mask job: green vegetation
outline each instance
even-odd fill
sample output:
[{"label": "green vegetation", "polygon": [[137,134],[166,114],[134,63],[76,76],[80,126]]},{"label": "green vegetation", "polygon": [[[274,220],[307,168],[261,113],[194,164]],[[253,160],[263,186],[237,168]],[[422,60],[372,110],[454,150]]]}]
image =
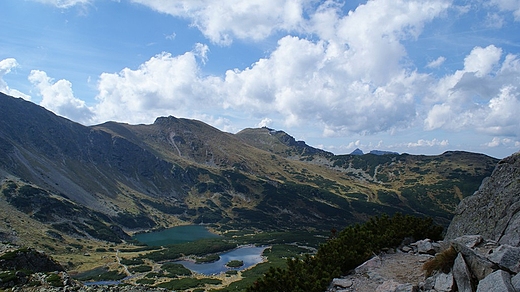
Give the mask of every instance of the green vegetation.
[{"label": "green vegetation", "polygon": [[217,254],[211,254],[204,257],[200,257],[196,259],[196,263],[209,263],[218,261],[220,258],[221,257]]},{"label": "green vegetation", "polygon": [[156,287],[169,289],[170,290],[185,290],[195,288],[202,287],[206,285],[218,285],[222,283],[222,281],[217,279],[205,278],[201,279],[187,278],[180,279],[175,279],[168,282],[158,284]]},{"label": "green vegetation", "polygon": [[0,272],[0,282],[3,283],[7,283],[13,281],[14,281],[17,279],[16,275],[16,271],[4,271]]},{"label": "green vegetation", "polygon": [[12,260],[16,258],[19,254],[31,252],[32,251],[28,248],[24,248],[26,247],[15,250],[7,252],[1,256],[0,255],[0,260]]},{"label": "green vegetation", "polygon": [[226,265],[228,267],[232,268],[236,268],[240,267],[244,265],[243,261],[239,260],[233,260],[229,261]]},{"label": "green vegetation", "polygon": [[164,263],[161,268],[163,272],[164,271],[168,273],[173,276],[188,276],[192,275],[192,272],[181,264],[175,263]]},{"label": "green vegetation", "polygon": [[48,275],[46,279],[47,283],[52,286],[55,287],[62,287],[64,286],[63,281],[60,275],[59,275],[55,273],[52,273]]},{"label": "green vegetation", "polygon": [[75,279],[82,281],[111,281],[111,280],[115,281],[120,280],[126,277],[126,274],[118,272],[119,271],[110,271],[105,267],[100,267],[81,273],[80,273],[74,276]]},{"label": "green vegetation", "polygon": [[135,273],[141,273],[148,272],[152,271],[152,267],[151,267],[147,265],[139,265],[141,266],[130,267],[129,270],[130,272]]},{"label": "green vegetation", "polygon": [[397,247],[404,238],[411,237],[415,239],[429,238],[435,240],[441,239],[442,227],[433,224],[433,220],[402,215],[398,213],[391,217],[384,215],[372,218],[366,223],[349,226],[339,233],[338,237],[330,240],[325,244],[321,246],[315,256],[307,255],[303,258],[288,259],[286,268],[271,268],[262,278],[257,280],[247,291],[303,291],[307,292],[324,291],[333,278],[343,275],[368,259],[374,253],[385,247]]},{"label": "green vegetation", "polygon": [[144,264],[144,261],[141,259],[129,259],[121,258],[120,263],[124,265],[140,265]]},{"label": "green vegetation", "polygon": [[254,230],[244,229],[245,230],[227,232],[224,236],[230,240],[234,240],[239,245],[245,245],[254,243],[258,246],[267,245],[271,245],[293,243],[306,246],[317,247],[324,241],[323,236],[328,236],[329,229],[321,232],[315,231],[306,231],[298,230],[282,231],[260,232],[255,232]]},{"label": "green vegetation", "polygon": [[139,279],[135,282],[138,284],[151,286],[149,285],[151,285],[155,284],[155,280],[146,278],[141,278],[143,279]]}]

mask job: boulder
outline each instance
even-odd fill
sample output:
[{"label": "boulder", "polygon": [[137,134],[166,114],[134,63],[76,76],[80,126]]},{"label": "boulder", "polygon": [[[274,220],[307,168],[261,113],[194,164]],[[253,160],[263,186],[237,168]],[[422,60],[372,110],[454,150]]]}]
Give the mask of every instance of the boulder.
[{"label": "boulder", "polygon": [[423,254],[428,254],[433,255],[437,252],[436,251],[432,242],[430,239],[423,239],[425,240],[420,240],[416,242],[411,244],[412,246],[416,246],[417,250],[418,253]]},{"label": "boulder", "polygon": [[515,276],[511,278],[511,283],[513,287],[517,292],[520,291],[520,274],[519,274],[515,275]]},{"label": "boulder", "polygon": [[421,283],[421,290],[424,291],[429,291],[434,289],[435,282],[436,278],[435,276],[431,276],[427,278],[426,278],[424,282],[425,283]]},{"label": "boulder", "polygon": [[458,237],[469,234],[478,234],[487,239],[494,240],[501,244],[508,244],[514,246],[520,246],[520,195],[520,152],[512,155],[500,161],[490,177],[484,180],[480,188],[471,196],[467,197],[461,201],[457,208],[456,213],[446,232],[445,240],[452,240]]},{"label": "boulder", "polygon": [[488,259],[494,263],[496,263],[501,269],[509,271],[516,274],[520,272],[520,247],[515,247],[508,245],[502,245],[497,248],[490,254],[488,255]]},{"label": "boulder", "polygon": [[497,265],[490,261],[485,257],[477,253],[473,250],[464,245],[457,242],[452,242],[452,245],[457,252],[462,255],[472,275],[479,281],[483,279],[487,276],[493,272],[498,269]]},{"label": "boulder", "polygon": [[435,291],[442,292],[449,292],[453,291],[454,286],[454,282],[453,275],[451,272],[447,274],[443,273],[441,273],[437,274],[436,277],[434,287]]},{"label": "boulder", "polygon": [[353,284],[354,283],[350,280],[341,278],[334,278],[332,281],[331,286],[337,288],[350,288]]},{"label": "boulder", "polygon": [[454,241],[464,245],[470,248],[473,248],[482,243],[484,239],[483,238],[481,235],[464,235],[462,236],[457,238],[452,241]]},{"label": "boulder", "polygon": [[455,282],[459,292],[471,292],[475,291],[473,281],[471,273],[462,255],[459,253],[457,257],[454,262],[454,265],[452,271]]},{"label": "boulder", "polygon": [[374,256],[374,257],[368,260],[361,265],[355,268],[355,272],[359,274],[366,273],[369,271],[381,266],[381,261],[380,257],[376,256]]},{"label": "boulder", "polygon": [[516,292],[511,283],[511,277],[509,273],[505,271],[501,270],[497,270],[489,275],[479,282],[476,292]]}]

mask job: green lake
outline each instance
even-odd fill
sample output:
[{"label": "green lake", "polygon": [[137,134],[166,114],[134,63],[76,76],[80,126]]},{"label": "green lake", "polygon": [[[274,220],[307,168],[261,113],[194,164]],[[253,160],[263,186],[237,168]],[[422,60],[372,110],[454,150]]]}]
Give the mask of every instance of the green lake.
[{"label": "green lake", "polygon": [[189,242],[199,240],[199,239],[220,237],[218,235],[210,232],[205,226],[199,225],[187,225],[185,226],[179,226],[158,231],[151,232],[147,233],[142,233],[134,235],[134,239],[149,246],[162,246],[181,243]]}]

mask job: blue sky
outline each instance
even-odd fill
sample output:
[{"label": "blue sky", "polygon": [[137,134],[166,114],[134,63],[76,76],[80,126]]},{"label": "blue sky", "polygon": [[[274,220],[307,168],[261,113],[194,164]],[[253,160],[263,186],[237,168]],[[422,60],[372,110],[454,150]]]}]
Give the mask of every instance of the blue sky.
[{"label": "blue sky", "polygon": [[264,126],[285,131],[308,144],[339,154],[349,153],[358,147],[366,152],[374,149],[416,154],[439,154],[450,149],[477,152],[501,158],[520,150],[520,0],[384,0],[360,1],[260,0],[2,0],[0,8],[0,91],[29,100],[65,117],[85,125],[98,124],[109,120],[134,124],[150,124],[159,116],[173,116],[201,120],[224,131],[235,133],[243,128]]}]

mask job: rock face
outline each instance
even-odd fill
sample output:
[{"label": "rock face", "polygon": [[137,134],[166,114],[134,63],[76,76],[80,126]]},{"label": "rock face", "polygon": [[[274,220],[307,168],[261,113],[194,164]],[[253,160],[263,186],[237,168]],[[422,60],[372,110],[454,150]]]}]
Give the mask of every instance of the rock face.
[{"label": "rock face", "polygon": [[451,240],[464,235],[477,234],[487,239],[493,240],[501,244],[507,244],[513,246],[520,246],[520,151],[513,155],[502,160],[498,164],[490,177],[484,180],[480,188],[475,194],[464,199],[457,208],[457,213],[448,228],[445,240]]}]

